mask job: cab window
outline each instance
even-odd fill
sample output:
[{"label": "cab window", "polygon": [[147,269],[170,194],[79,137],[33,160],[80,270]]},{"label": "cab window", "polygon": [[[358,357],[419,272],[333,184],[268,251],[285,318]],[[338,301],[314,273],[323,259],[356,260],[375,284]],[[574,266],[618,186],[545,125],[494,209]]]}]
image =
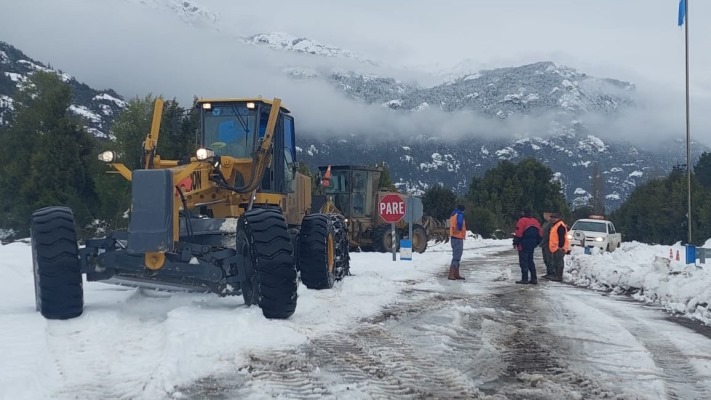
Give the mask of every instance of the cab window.
[{"label": "cab window", "polygon": [[203,129],[204,135],[203,146],[212,149],[218,154],[231,156],[237,158],[245,158],[250,157],[254,147],[254,140],[253,127],[256,122],[256,116],[253,110],[248,109],[245,104],[237,104],[233,105],[214,105],[210,110],[206,110],[203,114]]}]

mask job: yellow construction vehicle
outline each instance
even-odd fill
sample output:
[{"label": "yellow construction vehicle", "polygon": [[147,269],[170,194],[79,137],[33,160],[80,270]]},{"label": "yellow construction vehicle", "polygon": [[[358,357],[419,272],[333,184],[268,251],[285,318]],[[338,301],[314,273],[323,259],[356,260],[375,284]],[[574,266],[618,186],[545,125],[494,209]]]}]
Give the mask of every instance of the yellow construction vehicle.
[{"label": "yellow construction vehicle", "polygon": [[[394,194],[405,200],[408,196],[379,187],[380,177],[384,170],[383,166],[328,165],[318,167],[317,181],[319,182],[313,201],[314,207],[325,213],[337,213],[346,216],[350,248],[368,251],[391,252],[393,244],[399,249],[399,239],[409,235],[408,224],[403,220],[396,223],[395,238],[394,241],[390,223],[385,222],[378,214],[377,205],[384,196]],[[415,219],[412,229],[412,250],[422,254],[426,250],[428,241],[449,242],[448,221],[438,220],[430,216],[423,215]],[[421,199],[413,197],[413,201],[419,203],[420,209],[422,205]]]},{"label": "yellow construction vehicle", "polygon": [[48,319],[66,319],[81,315],[83,308],[82,273],[88,281],[113,280],[171,288],[192,288],[227,295],[242,294],[247,305],[258,304],[267,318],[288,318],[296,310],[298,278],[309,288],[327,289],[349,272],[347,229],[344,217],[336,213],[311,213],[311,179],[297,171],[294,119],[278,99],[249,98],[245,99],[200,99],[194,103],[200,115],[199,148],[194,155],[178,160],[162,160],[157,151],[163,104],[162,99],[156,99],[151,129],[143,144],[142,168],[130,171],[111,150],[100,154],[99,158],[132,183],[130,221],[127,231],[111,232],[102,238],[91,239],[79,250],[72,211],[66,207],[48,207],[33,212],[31,231],[37,309]]}]

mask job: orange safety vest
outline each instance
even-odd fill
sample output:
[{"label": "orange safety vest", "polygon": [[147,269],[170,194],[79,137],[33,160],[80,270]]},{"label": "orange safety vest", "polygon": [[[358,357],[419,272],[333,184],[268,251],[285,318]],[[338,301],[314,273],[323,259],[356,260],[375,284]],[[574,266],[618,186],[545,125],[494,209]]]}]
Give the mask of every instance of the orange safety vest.
[{"label": "orange safety vest", "polygon": [[462,222],[462,229],[457,231],[457,218],[458,214],[456,213],[451,216],[449,221],[450,223],[450,237],[460,238],[461,239],[465,239],[467,229],[466,228],[466,223],[464,219]]},{"label": "orange safety vest", "polygon": [[562,247],[567,254],[570,245],[569,240],[567,236],[567,232],[568,230],[563,221],[564,220],[560,220],[554,224],[550,229],[548,246],[551,253],[554,253],[561,247],[559,241],[559,237],[557,232],[558,228],[562,225],[565,229],[566,233],[564,236],[564,242]]}]

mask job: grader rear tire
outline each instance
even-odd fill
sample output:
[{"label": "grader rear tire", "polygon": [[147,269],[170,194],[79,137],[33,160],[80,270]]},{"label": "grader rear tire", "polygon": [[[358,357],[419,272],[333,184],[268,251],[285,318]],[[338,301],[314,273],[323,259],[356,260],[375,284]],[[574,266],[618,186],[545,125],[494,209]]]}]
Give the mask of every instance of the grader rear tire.
[{"label": "grader rear tire", "polygon": [[395,232],[396,236],[393,241],[392,228],[388,225],[382,225],[375,228],[372,239],[374,249],[379,252],[392,252],[393,244],[394,241],[395,251],[399,250],[399,238],[397,229]]},{"label": "grader rear tire", "polygon": [[32,250],[36,308],[46,319],[70,319],[80,316],[83,311],[83,283],[74,218],[71,209],[64,207],[47,207],[35,211],[31,218],[31,246]]},{"label": "grader rear tire", "polygon": [[333,220],[328,214],[311,214],[303,217],[299,239],[299,253],[298,268],[300,272],[301,280],[308,289],[328,289],[332,288],[336,279],[336,267],[337,235]]},{"label": "grader rear tire", "polygon": [[424,253],[427,247],[428,241],[427,233],[424,227],[420,225],[416,224],[413,225],[412,240],[412,248],[414,252],[420,253]]},{"label": "grader rear tire", "polygon": [[297,274],[292,244],[286,222],[280,210],[270,209],[252,209],[239,218],[236,237],[237,252],[242,258],[242,267],[245,271],[246,280],[242,281],[241,285],[244,299],[247,305],[257,304],[262,310],[264,317],[272,319],[287,319],[295,312],[297,301]]}]

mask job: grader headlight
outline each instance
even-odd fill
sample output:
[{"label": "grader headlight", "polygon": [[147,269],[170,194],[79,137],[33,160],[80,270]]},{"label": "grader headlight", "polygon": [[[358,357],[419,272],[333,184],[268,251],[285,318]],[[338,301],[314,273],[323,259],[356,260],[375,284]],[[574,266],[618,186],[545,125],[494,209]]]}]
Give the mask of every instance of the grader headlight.
[{"label": "grader headlight", "polygon": [[117,160],[117,156],[115,152],[113,151],[104,151],[98,155],[98,160],[108,163],[111,163]]},{"label": "grader headlight", "polygon": [[196,156],[197,160],[202,161],[206,160],[209,158],[214,157],[215,154],[213,150],[208,149],[204,148],[201,148],[196,151]]}]

